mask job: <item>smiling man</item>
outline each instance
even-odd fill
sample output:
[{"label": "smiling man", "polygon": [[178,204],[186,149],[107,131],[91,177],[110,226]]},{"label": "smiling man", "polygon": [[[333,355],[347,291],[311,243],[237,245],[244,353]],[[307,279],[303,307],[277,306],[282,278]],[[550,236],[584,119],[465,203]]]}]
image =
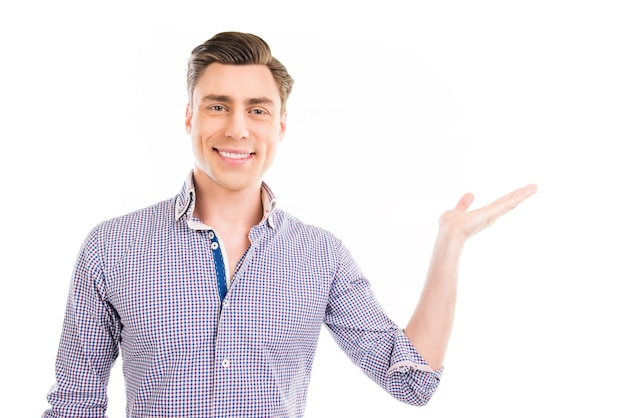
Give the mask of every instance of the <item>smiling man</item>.
[{"label": "smiling man", "polygon": [[43,413],[44,418],[104,417],[107,406],[107,387],[111,368],[121,351],[126,384],[128,417],[304,417],[309,378],[321,327],[325,325],[352,362],[397,400],[415,405],[426,405],[438,387],[453,321],[459,260],[464,242],[535,192],[535,185],[523,187],[482,208],[468,212],[473,196],[467,193],[454,208],[442,214],[426,280],[412,317],[403,329],[387,317],[350,252],[331,232],[302,222],[276,206],[275,196],[262,178],[272,163],[286,129],[286,104],[293,85],[292,78],[261,38],[251,34],[225,31],[193,49],[188,65],[188,104],[184,121],[196,162],[178,194],[171,199],[98,224],[85,239],[74,269],[56,364],[56,383],[47,395],[51,407]]}]

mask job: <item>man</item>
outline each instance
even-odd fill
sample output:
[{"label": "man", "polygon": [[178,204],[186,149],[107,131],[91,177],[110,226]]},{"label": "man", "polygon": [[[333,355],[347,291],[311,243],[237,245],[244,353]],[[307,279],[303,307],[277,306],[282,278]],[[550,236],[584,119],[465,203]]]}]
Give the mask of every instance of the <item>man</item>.
[{"label": "man", "polygon": [[300,417],[304,415],[308,383],[321,325],[325,324],[350,359],[386,391],[399,400],[414,405],[426,405],[438,386],[453,321],[459,259],[465,241],[535,192],[535,185],[525,186],[483,208],[468,212],[473,196],[467,193],[454,208],[442,214],[426,281],[414,313],[403,330],[390,320],[376,301],[368,282],[346,248],[331,232],[305,223],[276,207],[275,198],[263,177],[273,160],[286,128],[286,104],[294,81],[263,40],[249,33],[221,32],[193,50],[188,65],[188,103],[185,122],[195,158],[194,168],[176,197],[97,225],[86,238],[75,266],[56,365],[56,383],[47,396],[51,406],[42,417],[104,417],[107,405],[107,384],[112,366],[121,348],[127,395],[127,417]]}]

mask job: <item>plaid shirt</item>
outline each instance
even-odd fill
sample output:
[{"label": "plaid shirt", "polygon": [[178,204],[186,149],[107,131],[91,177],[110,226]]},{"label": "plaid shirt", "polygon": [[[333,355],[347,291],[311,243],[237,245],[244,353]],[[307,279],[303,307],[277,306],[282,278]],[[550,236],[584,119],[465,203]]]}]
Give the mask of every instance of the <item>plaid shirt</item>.
[{"label": "plaid shirt", "polygon": [[339,346],[363,372],[400,401],[417,405],[425,405],[437,388],[442,370],[433,371],[415,350],[401,329],[386,316],[365,278],[343,243],[326,230],[305,224],[277,207],[271,190],[263,183],[262,194],[265,217],[249,232],[250,247],[240,261],[222,303],[216,282],[216,269],[209,234],[215,231],[194,217],[195,192],[191,173],[178,196],[147,208],[103,222],[90,231],[80,251],[73,273],[56,365],[56,382],[47,396],[51,407],[42,414],[44,418],[104,417],[107,405],[107,387],[110,371],[121,349],[127,396],[127,416],[132,418],[253,417],[303,417],[311,369],[321,326],[325,324]]}]

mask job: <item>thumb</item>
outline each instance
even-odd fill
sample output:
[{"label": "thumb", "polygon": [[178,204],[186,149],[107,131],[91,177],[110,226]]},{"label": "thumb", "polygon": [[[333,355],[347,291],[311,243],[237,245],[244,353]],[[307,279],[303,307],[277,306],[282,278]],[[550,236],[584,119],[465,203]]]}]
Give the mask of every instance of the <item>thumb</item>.
[{"label": "thumb", "polygon": [[472,203],[473,203],[474,199],[474,195],[471,193],[466,193],[459,201],[456,206],[455,210],[463,212],[465,212]]}]

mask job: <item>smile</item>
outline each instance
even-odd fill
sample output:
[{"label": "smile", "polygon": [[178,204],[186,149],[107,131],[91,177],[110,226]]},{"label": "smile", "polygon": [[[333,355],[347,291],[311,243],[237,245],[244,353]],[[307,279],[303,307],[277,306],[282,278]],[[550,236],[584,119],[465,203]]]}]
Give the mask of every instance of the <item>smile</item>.
[{"label": "smile", "polygon": [[251,153],[234,153],[236,152],[219,151],[218,149],[218,153],[222,156],[231,159],[244,159],[249,157],[253,154]]}]

